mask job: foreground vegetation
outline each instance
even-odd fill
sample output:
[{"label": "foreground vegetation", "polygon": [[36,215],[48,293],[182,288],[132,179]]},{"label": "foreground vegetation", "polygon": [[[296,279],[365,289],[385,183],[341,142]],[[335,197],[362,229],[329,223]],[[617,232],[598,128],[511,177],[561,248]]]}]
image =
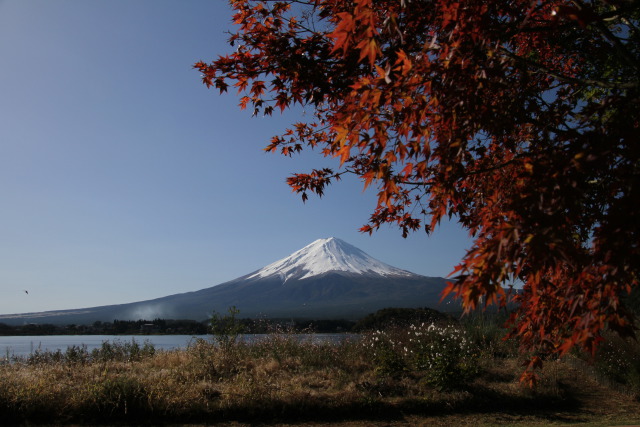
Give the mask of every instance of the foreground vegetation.
[{"label": "foreground vegetation", "polygon": [[[533,390],[520,385],[521,362],[513,344],[499,339],[500,330],[493,323],[475,322],[469,324],[424,322],[351,336],[336,344],[300,339],[298,335],[277,330],[258,342],[246,343],[239,339],[233,327],[219,328],[212,340],[194,340],[186,350],[157,352],[151,345],[132,342],[103,343],[103,347],[90,352],[84,347],[71,347],[65,352],[37,352],[26,358],[12,360],[0,365],[0,417],[4,423],[150,423],[154,424],[235,422],[240,423],[280,423],[368,425],[398,423],[441,425],[463,424],[537,424],[587,422],[610,424],[640,421],[640,405],[637,401],[638,386],[617,368],[618,380],[627,384],[617,391],[598,384],[577,358],[547,362],[538,386]],[[638,346],[625,341],[623,346],[612,339],[608,355],[625,358],[625,372],[638,370]],[[601,360],[608,367],[620,365],[620,360]]]}]

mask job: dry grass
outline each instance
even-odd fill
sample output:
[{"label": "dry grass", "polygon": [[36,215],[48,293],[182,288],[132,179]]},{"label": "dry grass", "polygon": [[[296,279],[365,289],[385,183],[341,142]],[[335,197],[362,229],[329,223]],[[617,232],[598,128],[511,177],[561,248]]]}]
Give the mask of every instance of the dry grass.
[{"label": "dry grass", "polygon": [[604,388],[563,362],[551,362],[546,365],[540,387],[535,390],[526,389],[517,382],[520,367],[517,358],[497,358],[486,356],[480,360],[480,375],[457,389],[440,391],[426,383],[419,373],[407,371],[401,375],[380,375],[370,352],[358,341],[330,344],[299,343],[293,336],[275,335],[264,341],[250,345],[238,343],[223,349],[204,341],[195,342],[188,350],[150,353],[136,358],[119,357],[112,360],[84,358],[74,361],[64,360],[19,361],[0,366],[0,417],[4,424],[123,423],[165,424],[180,423],[290,424],[359,426],[364,425],[541,425],[583,422],[613,424],[640,421],[640,404],[631,398]]}]

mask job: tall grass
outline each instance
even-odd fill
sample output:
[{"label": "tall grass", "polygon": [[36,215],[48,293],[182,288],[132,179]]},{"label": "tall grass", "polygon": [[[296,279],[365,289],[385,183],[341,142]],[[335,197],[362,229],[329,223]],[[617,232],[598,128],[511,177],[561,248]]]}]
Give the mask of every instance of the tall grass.
[{"label": "tall grass", "polygon": [[640,401],[640,343],[637,339],[630,337],[623,338],[613,332],[604,332],[604,340],[599,346],[596,354],[592,356],[579,351],[574,351],[571,363],[580,370],[593,376],[598,382],[616,390],[635,397]]},{"label": "tall grass", "polygon": [[252,343],[229,338],[224,346],[215,340],[194,340],[185,350],[157,351],[149,343],[123,342],[106,343],[100,348],[90,352],[83,346],[71,347],[65,351],[41,352],[0,365],[0,419],[7,424],[42,422],[50,423],[161,422],[213,422],[217,420],[274,421],[364,419],[416,411],[434,413],[505,407],[525,408],[539,406],[541,400],[550,406],[563,404],[554,387],[541,388],[534,393],[516,383],[520,368],[508,344],[500,341],[498,333],[490,328],[478,329],[478,325],[433,325],[424,323],[407,328],[367,333],[334,343],[305,340],[287,330],[277,330],[263,339]]}]

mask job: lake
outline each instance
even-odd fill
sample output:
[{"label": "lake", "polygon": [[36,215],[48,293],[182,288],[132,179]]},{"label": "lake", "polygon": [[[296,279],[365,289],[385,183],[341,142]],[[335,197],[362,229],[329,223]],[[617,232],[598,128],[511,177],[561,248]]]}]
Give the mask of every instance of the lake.
[{"label": "lake", "polygon": [[[116,335],[62,335],[60,336],[0,336],[0,359],[13,356],[28,356],[37,350],[54,352],[58,350],[65,351],[68,347],[86,345],[88,351],[101,347],[104,341],[129,342],[134,339],[140,346],[147,341],[153,344],[157,350],[168,350],[185,348],[193,341],[198,338],[210,340],[212,335]],[[310,340],[314,342],[338,342],[352,335],[344,334],[299,334],[295,336],[301,340]],[[269,335],[256,334],[254,335],[243,335],[242,339],[246,341],[255,341],[266,337]]]}]

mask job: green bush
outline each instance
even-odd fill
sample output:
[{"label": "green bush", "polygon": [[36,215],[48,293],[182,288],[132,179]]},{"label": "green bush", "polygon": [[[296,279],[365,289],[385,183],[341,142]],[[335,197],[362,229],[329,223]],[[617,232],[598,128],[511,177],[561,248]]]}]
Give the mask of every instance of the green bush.
[{"label": "green bush", "polygon": [[610,333],[605,335],[605,341],[601,343],[596,354],[594,362],[596,369],[610,379],[627,387],[636,395],[640,396],[640,344],[634,339],[626,338],[622,338],[616,334]]},{"label": "green bush", "polygon": [[404,342],[397,335],[398,330],[388,331],[383,331],[377,330],[369,335],[364,341],[364,346],[371,348],[371,354],[375,368],[375,373],[381,376],[389,376],[396,377],[406,372],[408,368],[406,364],[403,349]]},{"label": "green bush", "polygon": [[210,319],[210,330],[214,337],[214,339],[220,347],[226,350],[234,346],[240,334],[244,333],[244,325],[240,320],[236,318],[240,311],[234,306],[228,308],[228,314],[222,315],[214,311]]},{"label": "green bush", "polygon": [[117,361],[130,362],[142,360],[144,358],[152,356],[155,354],[155,346],[146,339],[142,346],[136,341],[133,339],[129,342],[123,342],[116,340],[112,342],[108,341],[104,341],[100,348],[93,349],[91,353],[91,358],[96,361],[106,362],[109,361]]},{"label": "green bush", "polygon": [[87,349],[87,346],[83,344],[84,345],[77,346],[75,345],[69,346],[64,354],[64,359],[67,364],[84,364],[88,363],[90,359],[90,355]]},{"label": "green bush", "polygon": [[405,329],[398,329],[387,331],[375,331],[363,339],[363,345],[370,348],[372,360],[375,366],[375,370],[379,375],[398,376],[411,373],[420,377],[427,383],[439,389],[449,389],[459,387],[474,377],[478,372],[478,355],[463,329],[452,326],[438,326],[432,323],[428,324],[422,323],[418,325],[412,325]]},{"label": "green bush", "polygon": [[514,339],[505,339],[508,330],[505,326],[507,319],[507,315],[503,313],[497,314],[486,314],[482,312],[478,313],[476,312],[461,319],[461,325],[464,329],[468,338],[476,349],[481,353],[483,357],[494,358],[508,358],[517,357],[519,354],[518,342]]},{"label": "green bush", "polygon": [[455,388],[462,385],[474,377],[478,372],[477,353],[464,330],[453,326],[437,326],[433,324],[427,325],[423,324],[417,326],[411,325],[408,332],[409,336],[409,345],[404,351],[409,354],[415,369],[424,373],[424,378],[426,382],[440,389]]}]

